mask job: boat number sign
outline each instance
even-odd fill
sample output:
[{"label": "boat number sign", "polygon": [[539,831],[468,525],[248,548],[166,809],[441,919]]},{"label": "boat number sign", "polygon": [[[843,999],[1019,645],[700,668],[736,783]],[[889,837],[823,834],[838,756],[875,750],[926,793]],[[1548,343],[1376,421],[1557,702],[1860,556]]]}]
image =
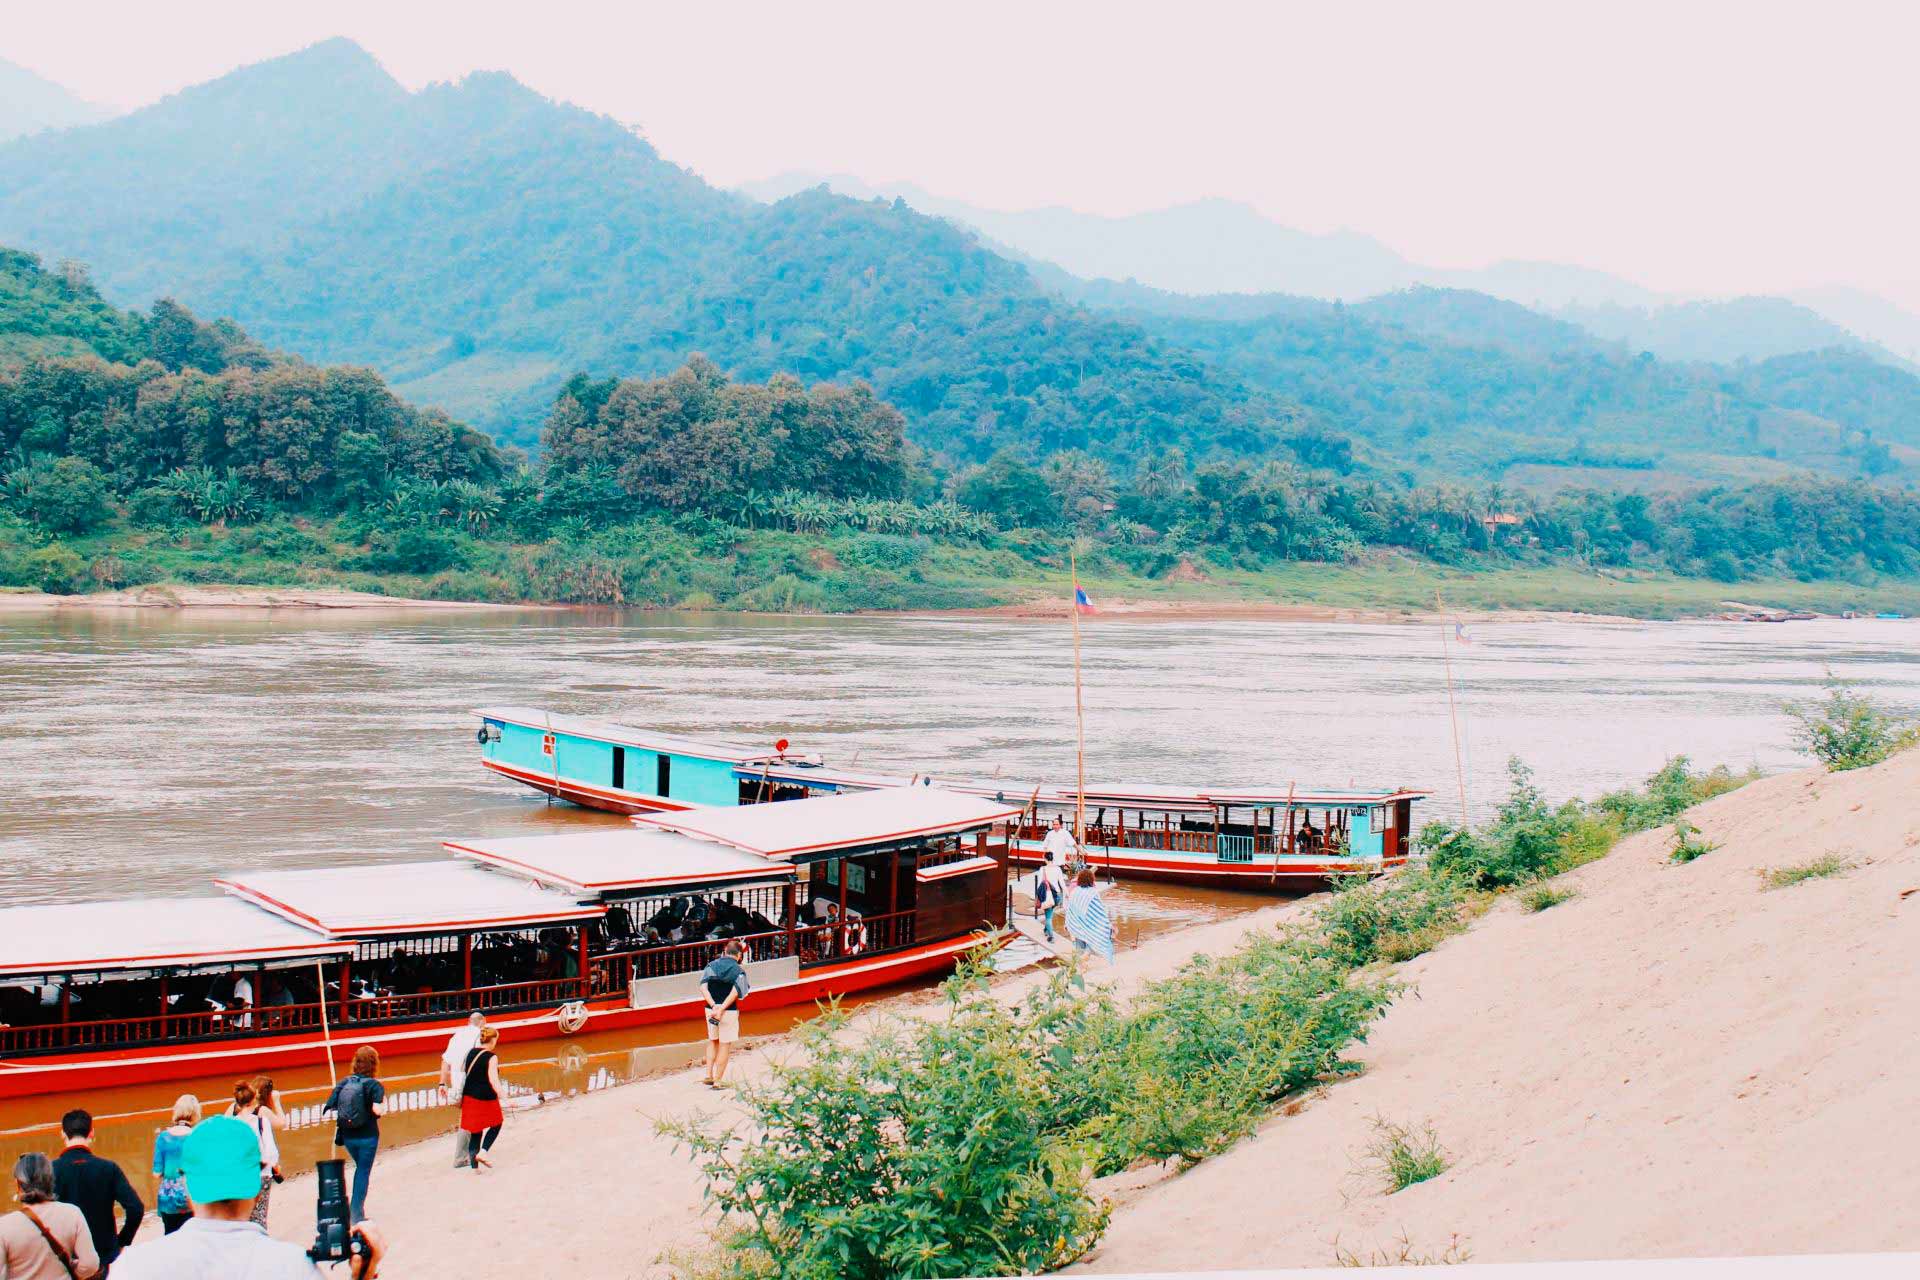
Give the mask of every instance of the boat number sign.
[{"label": "boat number sign", "polygon": [[549,732],[544,734],[542,740],[542,754],[548,756],[553,756],[555,751],[555,738],[553,733]]}]

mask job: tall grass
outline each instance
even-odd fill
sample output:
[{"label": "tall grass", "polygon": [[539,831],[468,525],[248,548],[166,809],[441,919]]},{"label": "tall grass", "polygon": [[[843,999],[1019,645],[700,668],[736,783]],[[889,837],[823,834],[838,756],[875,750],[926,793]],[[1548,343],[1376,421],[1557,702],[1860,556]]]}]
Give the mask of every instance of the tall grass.
[{"label": "tall grass", "polygon": [[1837,854],[1829,853],[1801,863],[1775,868],[1762,869],[1759,873],[1765,889],[1778,889],[1790,887],[1813,879],[1842,875],[1855,864]]},{"label": "tall grass", "polygon": [[1447,1169],[1449,1162],[1431,1122],[1415,1127],[1389,1122],[1382,1116],[1374,1120],[1375,1136],[1366,1153],[1367,1158],[1383,1179],[1389,1193],[1395,1193],[1413,1185],[1437,1177]]}]

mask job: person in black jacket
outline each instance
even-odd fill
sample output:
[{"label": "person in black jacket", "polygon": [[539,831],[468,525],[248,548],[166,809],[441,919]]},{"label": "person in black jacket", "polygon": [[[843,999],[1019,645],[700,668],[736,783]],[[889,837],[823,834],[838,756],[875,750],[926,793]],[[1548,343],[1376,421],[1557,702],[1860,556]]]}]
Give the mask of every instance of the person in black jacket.
[{"label": "person in black jacket", "polygon": [[[61,1123],[66,1149],[52,1162],[57,1199],[77,1207],[85,1218],[101,1265],[99,1276],[104,1280],[113,1261],[133,1241],[146,1208],[117,1163],[92,1153],[93,1119],[87,1111],[75,1108],[64,1115]],[[124,1212],[124,1223],[116,1232],[113,1207],[117,1203]]]}]

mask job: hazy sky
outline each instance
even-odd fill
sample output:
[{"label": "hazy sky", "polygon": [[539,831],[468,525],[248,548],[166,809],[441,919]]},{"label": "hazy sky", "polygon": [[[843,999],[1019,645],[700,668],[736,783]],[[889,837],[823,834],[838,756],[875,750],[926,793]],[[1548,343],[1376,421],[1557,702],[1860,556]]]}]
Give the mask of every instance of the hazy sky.
[{"label": "hazy sky", "polygon": [[1117,214],[1208,196],[1237,198],[1294,227],[1368,231],[1418,262],[1470,267],[1506,256],[1586,263],[1674,292],[1735,293],[1849,282],[1920,307],[1920,167],[1914,162],[1920,110],[1920,4],[1800,4],[1534,0],[1527,3],[1054,3],[621,3],[384,1],[67,3],[6,7],[0,53],[99,101],[127,107],[334,34],[351,36],[410,86],[500,67],[537,89],[639,125],[665,155],[724,185],[796,168],[916,182],[936,192],[1003,209],[1052,204]]}]

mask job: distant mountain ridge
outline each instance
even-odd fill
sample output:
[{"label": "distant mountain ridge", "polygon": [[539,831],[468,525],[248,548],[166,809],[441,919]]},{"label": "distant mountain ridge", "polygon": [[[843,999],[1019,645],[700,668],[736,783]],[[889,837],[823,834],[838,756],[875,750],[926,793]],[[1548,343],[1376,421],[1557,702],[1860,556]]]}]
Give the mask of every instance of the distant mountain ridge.
[{"label": "distant mountain ridge", "polygon": [[[108,299],[137,306],[171,294],[199,314],[230,316],[263,342],[320,363],[370,365],[400,394],[533,447],[559,387],[578,371],[596,377],[661,375],[701,352],[736,379],[867,380],[905,415],[910,438],[939,465],[956,471],[1005,449],[1035,461],[1078,449],[1121,474],[1178,449],[1190,463],[1237,456],[1394,476],[1515,477],[1533,485],[1693,484],[1817,471],[1898,482],[1920,472],[1920,379],[1844,352],[1771,371],[1662,361],[1520,305],[1475,291],[1409,286],[1346,305],[1281,294],[1176,295],[1129,282],[1087,281],[898,198],[860,200],[809,187],[768,205],[710,186],[615,120],[547,99],[498,72],[407,92],[358,46],[337,39],[188,90],[118,121],[0,144],[0,243],[88,263]],[[1296,249],[1373,255],[1365,239]],[[1236,211],[1197,206],[1186,216],[1248,223]]]},{"label": "distant mountain ridge", "polygon": [[1609,341],[1620,341],[1667,359],[1724,362],[1846,345],[1920,363],[1920,318],[1875,295],[1845,290],[1807,290],[1790,299],[1754,296],[1723,300],[1674,299],[1603,271],[1558,263],[1506,260],[1478,269],[1438,269],[1410,261],[1375,238],[1349,230],[1320,236],[1286,227],[1246,204],[1217,198],[1121,217],[1092,215],[1058,207],[1016,211],[986,209],[929,192],[910,183],[872,184],[852,175],[791,172],[738,188],[756,199],[771,200],[817,185],[857,198],[902,199],[917,210],[972,226],[989,240],[1087,279],[1134,280],[1154,288],[1184,294],[1283,294],[1352,302],[1416,286],[1476,291],[1566,319]]},{"label": "distant mountain ridge", "polygon": [[0,58],[0,143],[19,137],[101,121],[113,115],[113,110],[86,101],[66,88],[4,58]]}]

